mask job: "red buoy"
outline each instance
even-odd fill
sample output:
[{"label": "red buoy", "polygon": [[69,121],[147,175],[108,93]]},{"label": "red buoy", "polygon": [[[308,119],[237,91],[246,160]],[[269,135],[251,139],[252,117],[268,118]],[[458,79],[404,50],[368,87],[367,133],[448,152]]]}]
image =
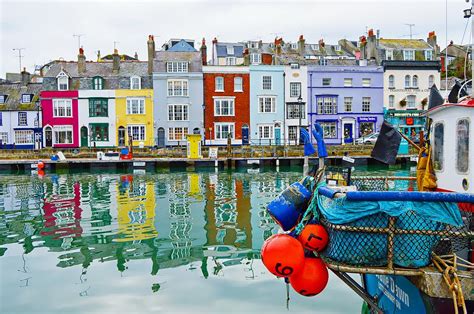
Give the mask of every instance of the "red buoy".
[{"label": "red buoy", "polygon": [[44,170],[38,170],[38,178],[42,179],[43,177],[44,179],[45,174]]},{"label": "red buoy", "polygon": [[311,258],[307,257],[305,261],[303,269],[297,273],[289,279],[291,285],[296,292],[304,296],[314,296],[318,294],[323,291],[327,284],[328,280],[328,271],[326,266],[321,258]]},{"label": "red buoy", "polygon": [[303,267],[305,258],[304,257],[304,249],[300,242],[296,239],[286,234],[278,234],[272,236],[266,240],[261,249],[262,261],[268,270],[277,277],[289,277],[299,272]]},{"label": "red buoy", "polygon": [[44,168],[44,162],[40,161],[37,163],[37,169],[39,170],[43,170]]},{"label": "red buoy", "polygon": [[303,229],[298,238],[298,239],[303,245],[307,249],[313,251],[321,252],[326,246],[328,242],[328,236],[327,232],[323,226],[318,224],[307,224]]}]

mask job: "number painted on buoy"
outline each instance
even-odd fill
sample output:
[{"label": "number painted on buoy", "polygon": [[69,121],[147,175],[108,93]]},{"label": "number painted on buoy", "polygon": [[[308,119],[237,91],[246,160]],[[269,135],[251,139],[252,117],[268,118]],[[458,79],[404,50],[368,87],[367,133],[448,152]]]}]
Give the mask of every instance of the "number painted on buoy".
[{"label": "number painted on buoy", "polygon": [[275,267],[275,271],[282,276],[290,276],[293,272],[293,268],[289,266],[284,266],[283,268],[281,263],[277,263]]},{"label": "number painted on buoy", "polygon": [[320,247],[318,246],[311,246],[310,243],[313,238],[319,240],[319,241],[323,241],[323,238],[312,233],[311,232],[308,238],[307,237],[307,242],[305,244],[306,247],[311,249],[315,251],[319,251],[320,249]]}]

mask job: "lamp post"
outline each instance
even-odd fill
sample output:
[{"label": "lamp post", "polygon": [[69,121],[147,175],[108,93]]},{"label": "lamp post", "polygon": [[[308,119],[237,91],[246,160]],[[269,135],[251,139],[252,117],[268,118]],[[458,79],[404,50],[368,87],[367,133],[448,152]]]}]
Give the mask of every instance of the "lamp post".
[{"label": "lamp post", "polygon": [[299,116],[299,128],[297,133],[298,145],[301,145],[301,141],[300,134],[302,119],[302,100],[301,93],[300,95],[297,100],[298,100]]}]

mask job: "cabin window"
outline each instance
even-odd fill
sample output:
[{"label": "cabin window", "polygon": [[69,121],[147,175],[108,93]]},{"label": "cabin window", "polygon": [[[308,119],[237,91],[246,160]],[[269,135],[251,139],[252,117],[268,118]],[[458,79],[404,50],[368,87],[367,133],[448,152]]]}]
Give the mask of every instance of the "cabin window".
[{"label": "cabin window", "polygon": [[433,157],[434,169],[439,171],[443,170],[444,166],[444,124],[442,123],[436,123],[434,127],[434,148]]},{"label": "cabin window", "polygon": [[463,173],[467,173],[469,170],[469,119],[462,119],[458,121],[456,129],[457,134],[457,147],[456,164],[456,168],[458,172]]}]

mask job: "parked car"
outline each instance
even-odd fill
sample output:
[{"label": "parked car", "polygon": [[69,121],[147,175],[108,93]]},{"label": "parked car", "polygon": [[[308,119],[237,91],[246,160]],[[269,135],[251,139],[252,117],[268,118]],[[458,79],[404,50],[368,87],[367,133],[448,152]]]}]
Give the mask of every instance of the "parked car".
[{"label": "parked car", "polygon": [[357,139],[355,141],[356,144],[375,144],[375,143],[377,140],[379,133],[377,132],[378,133],[374,133],[361,137],[360,137]]}]

